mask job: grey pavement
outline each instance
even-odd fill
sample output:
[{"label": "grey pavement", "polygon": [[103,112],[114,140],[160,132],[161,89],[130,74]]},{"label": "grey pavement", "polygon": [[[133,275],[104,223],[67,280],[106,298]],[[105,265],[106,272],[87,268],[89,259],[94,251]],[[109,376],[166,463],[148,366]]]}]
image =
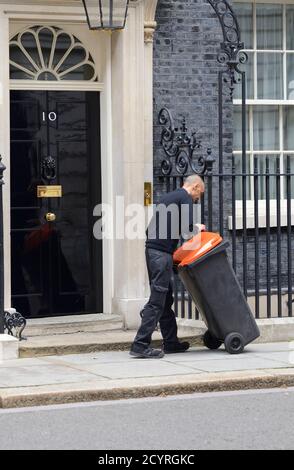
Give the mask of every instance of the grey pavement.
[{"label": "grey pavement", "polygon": [[151,449],[171,450],[234,449],[248,450],[253,449],[294,449],[294,388],[256,391],[223,392],[187,395],[162,398],[153,398],[92,403],[28,408],[9,410],[0,410],[0,449],[69,449],[118,450]]},{"label": "grey pavement", "polygon": [[[92,401],[96,399],[125,398],[132,396],[150,396],[162,393],[174,394],[180,392],[176,387],[181,387],[181,394],[193,391],[206,391],[204,385],[208,383],[207,391],[236,389],[238,383],[244,383],[240,388],[247,388],[255,382],[254,388],[259,388],[263,383],[266,387],[273,386],[281,386],[282,375],[289,377],[286,386],[294,385],[294,342],[284,343],[249,344],[242,355],[230,355],[222,348],[214,352],[202,347],[195,347],[185,353],[179,354],[165,355],[163,359],[145,360],[133,358],[125,351],[114,351],[58,356],[50,356],[26,358],[0,363],[0,408],[11,407],[83,401]],[[228,386],[230,380],[235,381],[233,389]],[[276,378],[277,385],[272,381]]]},{"label": "grey pavement", "polygon": [[241,355],[230,355],[222,348],[216,351],[211,351],[204,348],[192,348],[187,353],[166,355],[161,359],[147,360],[137,359],[130,356],[127,351],[116,351],[58,356],[46,356],[39,358],[26,358],[0,363],[0,387],[15,387],[62,383],[146,377],[199,374],[203,372],[214,372],[273,369],[294,368],[294,342],[284,343],[260,344],[249,345]]}]

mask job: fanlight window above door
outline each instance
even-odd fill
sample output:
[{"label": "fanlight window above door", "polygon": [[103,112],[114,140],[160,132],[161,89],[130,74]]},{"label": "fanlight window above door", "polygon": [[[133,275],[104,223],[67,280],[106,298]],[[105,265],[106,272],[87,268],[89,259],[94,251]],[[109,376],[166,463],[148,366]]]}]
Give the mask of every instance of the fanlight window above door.
[{"label": "fanlight window above door", "polygon": [[14,36],[10,42],[10,79],[24,79],[54,81],[67,80],[75,80],[98,81],[94,62],[89,52],[81,42],[73,35],[57,27],[45,26],[35,26],[21,32]]}]

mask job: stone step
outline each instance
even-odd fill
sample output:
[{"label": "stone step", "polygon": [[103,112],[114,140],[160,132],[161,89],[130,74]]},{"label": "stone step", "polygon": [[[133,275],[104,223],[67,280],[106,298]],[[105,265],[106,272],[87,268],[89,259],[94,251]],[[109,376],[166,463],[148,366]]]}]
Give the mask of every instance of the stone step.
[{"label": "stone step", "polygon": [[123,328],[123,322],[121,316],[117,315],[97,314],[90,315],[75,315],[58,317],[34,319],[30,319],[27,321],[27,325],[23,333],[24,337],[30,338],[34,337],[43,336],[41,337],[47,336],[62,335],[84,333],[94,333],[102,331],[118,330]]},{"label": "stone step", "polygon": [[[21,341],[19,345],[19,351],[20,357],[34,357],[50,355],[58,355],[84,353],[88,353],[104,351],[128,350],[132,344],[136,331],[124,331],[122,316],[111,314],[92,314],[90,315],[74,315],[59,317],[33,319],[29,319],[22,335],[27,339]],[[183,325],[183,328],[179,327],[179,336],[188,339],[194,345],[201,344],[200,336],[202,332],[202,328],[195,328],[191,331]],[[154,345],[160,346],[162,342],[161,334],[157,331],[153,334]]]},{"label": "stone step", "polygon": [[[105,330],[104,331],[63,334],[59,334],[40,336],[28,336],[26,340],[21,341],[19,345],[19,351],[20,357],[33,357],[85,353],[90,353],[104,351],[108,351],[129,350],[136,333],[135,331],[125,331],[121,329]],[[189,341],[194,346],[202,344],[201,330],[196,334],[189,334],[185,332],[179,332],[179,337]],[[162,342],[161,334],[157,331],[153,334],[153,346],[160,346]]]},{"label": "stone step", "polygon": [[[28,357],[69,354],[124,350],[129,350],[136,333],[135,331],[124,331],[121,317],[117,315],[94,315],[76,316],[28,320],[28,325],[23,334],[28,339],[19,343],[20,357]],[[259,320],[258,324],[262,335],[256,342],[288,341],[293,338],[294,319],[272,319],[270,320]],[[193,320],[178,319],[179,337],[189,341],[193,346],[203,345],[202,336],[206,329],[204,322]],[[153,345],[157,347],[162,345],[162,339],[160,334],[157,330],[153,336]]]}]

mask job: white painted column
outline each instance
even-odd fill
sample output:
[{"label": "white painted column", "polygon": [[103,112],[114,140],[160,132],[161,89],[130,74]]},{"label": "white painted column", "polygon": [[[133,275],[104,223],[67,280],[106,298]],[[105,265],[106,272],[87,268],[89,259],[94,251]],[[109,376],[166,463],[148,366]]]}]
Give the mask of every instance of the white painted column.
[{"label": "white painted column", "polygon": [[[101,115],[101,166],[102,202],[111,206],[113,202],[113,175],[112,144],[112,116],[111,83],[111,38],[109,33],[104,32],[105,37],[107,33],[107,39],[104,38],[104,63],[102,79],[104,84],[104,88],[100,95]],[[108,238],[103,241],[103,252],[102,256],[103,260],[103,313],[112,313],[113,281],[113,240]],[[101,291],[99,286],[96,291]]]},{"label": "white painted column", "polygon": [[[153,192],[153,38],[156,25],[156,21],[145,21],[144,26],[144,90],[145,88],[144,97],[144,145],[145,177],[145,182],[151,182]],[[147,298],[150,292],[149,287],[147,269],[145,271],[145,294]],[[149,219],[152,214],[151,214],[146,207],[146,220],[149,213]],[[145,10],[145,16],[146,14],[146,8]]]},{"label": "white painted column", "polygon": [[153,182],[153,37],[156,26],[156,22],[154,21],[144,22],[144,44],[145,42],[144,51],[144,88],[145,90],[144,95],[145,99],[144,106],[144,138],[145,168],[145,180],[148,181]]},{"label": "white painted column", "polygon": [[10,108],[9,85],[9,21],[6,15],[0,9],[0,50],[1,54],[0,73],[0,153],[2,156],[2,160],[7,169],[4,172],[3,199],[3,207],[4,245],[4,302],[5,308],[9,308],[11,305],[11,272],[10,249]]},{"label": "white painted column", "polygon": [[[144,103],[145,99],[144,86],[144,5],[142,1],[134,4],[130,7],[126,29],[121,32],[113,33],[112,38],[112,118],[113,146],[113,189],[114,203],[116,196],[123,196],[125,205],[137,203],[143,205],[144,199],[145,164],[144,155]],[[139,323],[139,313],[146,300],[145,293],[145,263],[144,240],[135,239],[131,240],[114,238],[113,245],[113,264],[114,280],[113,313],[119,313],[123,315],[125,328],[136,328]],[[126,222],[123,218],[119,229],[123,229]]]}]

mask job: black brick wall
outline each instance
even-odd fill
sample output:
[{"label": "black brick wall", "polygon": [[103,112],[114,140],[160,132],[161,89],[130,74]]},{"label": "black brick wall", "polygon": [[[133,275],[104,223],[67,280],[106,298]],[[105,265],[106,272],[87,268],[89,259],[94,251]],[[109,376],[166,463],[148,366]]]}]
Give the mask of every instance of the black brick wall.
[{"label": "black brick wall", "polygon": [[[155,176],[159,174],[160,164],[164,155],[160,145],[160,126],[158,126],[158,113],[163,106],[169,107],[174,117],[184,114],[187,119],[188,128],[199,129],[199,134],[204,148],[211,147],[215,156],[217,157],[218,147],[218,98],[217,75],[221,66],[217,61],[217,55],[222,37],[221,27],[212,7],[203,0],[159,0],[156,16],[157,28],[154,38],[154,166]],[[225,132],[232,141],[232,131],[229,113],[229,118],[226,122]],[[162,189],[160,183],[156,179],[154,190],[155,202]]]}]

